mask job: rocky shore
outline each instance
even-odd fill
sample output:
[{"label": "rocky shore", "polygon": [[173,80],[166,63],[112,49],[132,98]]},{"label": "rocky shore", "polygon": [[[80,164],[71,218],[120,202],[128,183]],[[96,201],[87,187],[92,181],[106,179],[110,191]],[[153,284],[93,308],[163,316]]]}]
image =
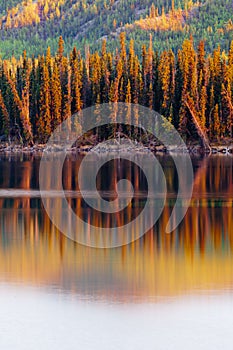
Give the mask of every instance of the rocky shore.
[{"label": "rocky shore", "polygon": [[[101,144],[96,146],[90,145],[85,145],[70,147],[72,148],[65,150],[69,153],[77,153],[84,154],[93,151],[97,153],[118,152],[130,152],[135,151],[140,153],[143,152],[151,152],[163,154],[170,153],[184,153],[188,151],[191,154],[224,154],[229,155],[233,154],[233,143],[228,145],[211,145],[211,150],[207,150],[203,149],[200,145],[188,145],[186,149],[175,145],[174,146],[166,147],[162,145],[149,145],[147,146],[139,144],[137,145],[115,144],[105,145],[101,146]],[[36,153],[40,154],[44,151],[50,151],[59,152],[64,150],[63,146],[55,145],[53,147],[42,144],[36,144],[32,146],[27,146],[16,144],[0,143],[0,153],[10,153],[14,154],[25,153]]]}]

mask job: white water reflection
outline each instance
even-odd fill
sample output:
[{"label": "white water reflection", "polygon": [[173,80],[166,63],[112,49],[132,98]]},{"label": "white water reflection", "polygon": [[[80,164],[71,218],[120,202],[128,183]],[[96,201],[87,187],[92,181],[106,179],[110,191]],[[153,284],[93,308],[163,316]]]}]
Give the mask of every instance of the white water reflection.
[{"label": "white water reflection", "polygon": [[129,303],[125,304],[86,300],[70,294],[62,294],[24,287],[0,286],[0,308],[1,312],[0,325],[0,349],[9,350],[37,350],[62,349],[103,350],[180,349],[213,349],[232,349],[233,297],[229,295],[189,297],[175,298],[152,304],[148,303],[139,304]]}]

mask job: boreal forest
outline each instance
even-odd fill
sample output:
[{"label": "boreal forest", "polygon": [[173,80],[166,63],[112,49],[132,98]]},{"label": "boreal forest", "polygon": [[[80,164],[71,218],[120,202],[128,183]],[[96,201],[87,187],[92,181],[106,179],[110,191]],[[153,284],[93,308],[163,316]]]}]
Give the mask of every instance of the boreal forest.
[{"label": "boreal forest", "polygon": [[26,48],[29,56],[45,54],[49,45],[52,55],[56,53],[59,36],[63,37],[65,44],[65,53],[68,54],[75,46],[83,53],[88,45],[92,53],[100,49],[102,40],[106,38],[108,50],[112,52],[116,49],[120,32],[125,32],[127,41],[134,40],[136,53],[140,56],[142,44],[148,45],[151,35],[154,50],[160,52],[171,49],[176,53],[181,48],[183,41],[193,35],[194,43],[196,49],[200,40],[205,40],[207,53],[211,53],[219,44],[226,52],[232,39],[233,27],[232,19],[233,7],[232,0],[109,0],[9,0],[0,0],[0,50],[2,58],[19,57]]},{"label": "boreal forest", "polygon": [[0,67],[0,132],[1,140],[6,140],[16,133],[23,144],[45,143],[53,131],[63,120],[82,109],[95,104],[114,102],[136,103],[153,109],[167,118],[179,131],[185,140],[207,139],[214,143],[232,139],[233,131],[233,44],[232,1],[211,0],[207,1],[146,1],[121,1],[92,1],[54,0],[22,1],[0,1],[0,50],[1,54]]}]

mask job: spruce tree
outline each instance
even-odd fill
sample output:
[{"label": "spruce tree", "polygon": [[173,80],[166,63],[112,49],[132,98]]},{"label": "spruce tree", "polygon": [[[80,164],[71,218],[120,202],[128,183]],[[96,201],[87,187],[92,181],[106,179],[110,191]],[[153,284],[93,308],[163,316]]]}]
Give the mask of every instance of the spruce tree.
[{"label": "spruce tree", "polygon": [[[43,66],[42,75],[42,79],[40,89],[39,113],[39,117],[37,127],[37,136],[40,142],[47,142],[48,139],[51,134],[51,125],[50,98],[50,90],[49,71],[46,62],[44,62]],[[44,61],[44,58],[41,60]]]}]

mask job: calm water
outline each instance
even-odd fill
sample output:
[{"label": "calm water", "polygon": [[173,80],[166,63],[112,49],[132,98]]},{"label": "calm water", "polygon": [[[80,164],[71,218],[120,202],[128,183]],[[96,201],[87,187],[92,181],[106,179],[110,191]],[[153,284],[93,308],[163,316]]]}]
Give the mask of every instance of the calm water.
[{"label": "calm water", "polygon": [[[0,349],[78,349],[182,349],[186,346],[190,349],[226,349],[232,347],[233,293],[233,158],[229,156],[215,156],[193,159],[195,176],[193,196],[188,212],[179,228],[170,235],[164,233],[176,196],[178,181],[172,158],[164,157],[159,158],[166,175],[168,190],[166,205],[160,219],[153,229],[140,239],[128,245],[113,249],[94,249],[74,243],[59,232],[51,223],[43,208],[39,193],[39,172],[40,156],[1,156],[0,165]],[[78,194],[77,172],[82,158],[71,156],[66,161],[63,173],[63,182],[68,201],[76,213],[87,221],[98,226],[110,226],[116,223],[124,224],[139,214],[144,204],[147,190],[146,180],[139,168],[129,162],[115,161],[108,164],[99,175],[98,186],[104,197],[111,199],[115,196],[114,187],[119,178],[126,177],[132,181],[136,192],[131,208],[118,215],[103,215],[90,209]]]}]

